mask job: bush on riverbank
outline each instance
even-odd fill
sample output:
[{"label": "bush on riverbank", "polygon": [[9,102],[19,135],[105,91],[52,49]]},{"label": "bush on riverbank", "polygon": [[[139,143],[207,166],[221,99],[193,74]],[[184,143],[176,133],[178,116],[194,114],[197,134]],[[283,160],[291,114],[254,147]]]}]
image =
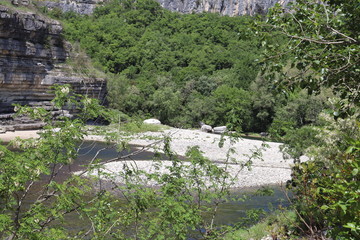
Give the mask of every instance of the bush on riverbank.
[{"label": "bush on riverbank", "polygon": [[269,237],[272,239],[286,240],[291,239],[301,239],[296,234],[297,230],[296,223],[296,215],[294,211],[288,210],[277,210],[262,220],[258,223],[248,228],[240,229],[226,235],[224,240],[245,240],[254,239],[259,240],[265,237]]},{"label": "bush on riverbank", "polygon": [[[337,97],[329,99],[332,104],[315,122],[314,126],[303,128],[299,131],[294,127],[300,122],[291,120],[286,122],[286,127],[280,127],[272,129],[280,133],[284,130],[290,130],[288,152],[297,158],[302,152],[309,156],[309,161],[305,162],[296,161],[293,169],[292,180],[289,186],[296,195],[294,202],[300,229],[307,236],[312,239],[323,238],[354,240],[360,238],[360,197],[359,193],[360,183],[360,157],[359,153],[360,125],[359,104],[360,100],[359,89],[360,71],[359,67],[360,55],[360,47],[359,42],[360,26],[352,23],[359,21],[360,12],[358,1],[336,0],[321,1],[313,0],[300,0],[292,2],[289,8],[284,8],[278,5],[271,9],[267,17],[267,23],[259,23],[259,32],[264,41],[266,49],[263,63],[264,67],[265,77],[276,84],[278,88],[288,93],[297,88],[301,88],[311,92],[318,92],[325,87],[329,87]],[[284,36],[288,39],[287,44],[279,44],[275,46],[267,41],[273,39],[273,34],[278,34]],[[309,116],[297,117],[298,121],[305,121],[313,117]],[[316,104],[310,103],[306,106],[302,105],[302,109],[311,109]],[[293,74],[287,70],[289,66],[299,74]]]}]

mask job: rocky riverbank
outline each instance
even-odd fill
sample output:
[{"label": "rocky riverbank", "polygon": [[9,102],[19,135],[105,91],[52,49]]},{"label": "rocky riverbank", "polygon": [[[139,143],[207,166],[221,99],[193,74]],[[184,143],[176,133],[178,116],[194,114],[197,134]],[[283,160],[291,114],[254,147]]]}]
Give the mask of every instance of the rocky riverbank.
[{"label": "rocky riverbank", "polygon": [[[281,143],[270,142],[266,142],[241,138],[236,141],[232,141],[227,137],[222,148],[219,147],[220,135],[202,132],[199,130],[192,130],[172,128],[163,132],[154,132],[144,133],[134,136],[129,143],[140,146],[146,147],[147,151],[161,151],[164,143],[158,140],[168,135],[171,139],[171,150],[178,155],[184,156],[188,148],[199,145],[199,149],[203,152],[204,156],[216,162],[222,167],[227,158],[228,150],[231,148],[235,151],[229,156],[237,160],[238,164],[230,164],[227,169],[234,181],[234,188],[259,186],[286,183],[291,177],[291,171],[292,159],[285,159],[280,149]],[[107,172],[116,173],[123,169],[124,162],[113,162],[106,164],[105,168]],[[156,171],[152,161],[138,161],[136,164],[138,168],[149,172]],[[245,163],[250,160],[252,162],[250,170],[241,166],[242,163]],[[100,136],[89,136],[88,139],[99,141],[104,139]],[[165,166],[171,164],[165,160],[160,171],[165,171]],[[262,156],[253,156],[258,152]]]},{"label": "rocky riverbank", "polygon": [[[216,162],[221,166],[226,160],[229,148],[231,148],[235,151],[230,156],[240,163],[245,163],[251,158],[252,164],[251,171],[246,168],[242,169],[241,164],[229,164],[228,171],[235,181],[234,187],[248,187],[284,183],[291,178],[291,168],[292,160],[284,158],[283,154],[280,150],[281,143],[267,142],[256,140],[245,139],[243,138],[233,142],[227,137],[222,148],[219,147],[220,135],[202,132],[198,130],[192,130],[172,128],[161,132],[151,132],[134,135],[129,143],[134,145],[146,147],[146,151],[158,151],[162,149],[163,142],[158,140],[168,136],[171,138],[171,148],[173,152],[179,155],[184,156],[188,148],[194,146],[199,146],[199,148],[204,154],[204,156]],[[37,137],[37,131],[16,131],[14,132],[7,132],[0,135],[2,141],[9,141],[17,137],[26,138]],[[124,161],[116,161],[105,164],[105,171],[115,173],[121,171]],[[154,161],[136,161],[137,168],[149,171],[154,171]],[[105,141],[103,136],[90,135],[86,137],[86,141]],[[262,156],[258,158],[251,157],[256,151],[260,152]],[[164,161],[163,168],[159,171],[164,171],[169,162]]]}]

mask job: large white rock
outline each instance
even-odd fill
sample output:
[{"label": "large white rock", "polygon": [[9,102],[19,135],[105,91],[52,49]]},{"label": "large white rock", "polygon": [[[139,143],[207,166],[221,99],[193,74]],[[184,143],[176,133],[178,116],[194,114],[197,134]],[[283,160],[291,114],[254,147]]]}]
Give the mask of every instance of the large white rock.
[{"label": "large white rock", "polygon": [[158,125],[162,123],[157,119],[147,119],[143,121],[143,123],[148,124],[154,124]]},{"label": "large white rock", "polygon": [[227,131],[227,127],[225,126],[220,126],[218,127],[214,127],[213,129],[213,133],[217,134],[221,134]]},{"label": "large white rock", "polygon": [[209,125],[204,124],[204,125],[201,126],[201,131],[206,132],[212,132],[212,127]]}]

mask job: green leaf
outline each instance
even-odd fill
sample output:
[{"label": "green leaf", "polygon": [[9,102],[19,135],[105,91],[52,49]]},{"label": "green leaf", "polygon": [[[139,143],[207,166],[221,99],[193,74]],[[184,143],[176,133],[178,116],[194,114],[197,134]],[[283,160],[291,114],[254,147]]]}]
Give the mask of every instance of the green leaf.
[{"label": "green leaf", "polygon": [[326,210],[329,209],[329,206],[325,205],[322,205],[321,208],[322,210]]},{"label": "green leaf", "polygon": [[354,231],[360,230],[360,226],[358,225],[354,222],[350,222],[344,225],[345,228],[350,228],[352,230],[356,230]]}]

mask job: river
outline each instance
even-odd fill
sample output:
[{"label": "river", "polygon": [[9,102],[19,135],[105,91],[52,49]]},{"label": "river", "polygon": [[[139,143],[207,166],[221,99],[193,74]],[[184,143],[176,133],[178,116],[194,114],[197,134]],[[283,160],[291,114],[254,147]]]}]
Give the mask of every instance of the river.
[{"label": "river", "polygon": [[[262,209],[269,212],[277,208],[278,205],[287,206],[289,205],[284,193],[279,186],[268,186],[274,190],[274,194],[270,196],[251,196],[258,188],[248,188],[236,189],[232,191],[232,197],[236,198],[244,195],[244,194],[248,196],[247,200],[243,201],[237,201],[235,200],[224,203],[219,208],[218,213],[215,219],[215,224],[222,225],[231,225],[239,221],[240,218],[245,216],[247,210],[252,209]],[[132,146],[130,151],[117,152],[113,146],[100,142],[84,142],[79,149],[79,155],[76,161],[68,167],[61,169],[56,177],[56,181],[64,181],[71,173],[78,171],[83,170],[85,165],[93,158],[96,153],[100,151],[99,155],[97,157],[105,161],[106,160],[121,156],[129,153],[137,148],[136,146]],[[69,230],[75,231],[79,230],[89,223],[79,220],[77,216],[68,215],[66,220]],[[138,161],[152,159],[154,155],[152,152],[144,151],[132,157],[133,160]],[[35,196],[41,187],[41,183],[32,187],[31,191]],[[26,205],[30,205],[34,200],[31,193],[26,200]],[[47,182],[47,177],[43,176],[42,183]],[[164,155],[161,159],[167,159]],[[99,151],[104,148],[106,150]]]},{"label": "river", "polygon": [[[238,221],[241,217],[245,216],[246,211],[250,209],[262,209],[269,212],[275,209],[280,205],[285,207],[290,205],[282,188],[277,185],[266,186],[273,190],[273,194],[269,196],[260,196],[252,194],[260,188],[258,187],[235,189],[231,192],[234,198],[240,198],[245,194],[248,198],[244,201],[230,201],[222,204],[219,210],[219,213],[215,220],[215,224],[231,224]],[[97,156],[104,160],[115,158],[120,155],[124,155],[129,153],[129,151],[123,151],[119,153],[113,148],[101,142],[88,142],[84,144],[79,152],[78,162],[74,166],[72,171],[76,171],[81,169],[80,165],[87,163],[99,150],[107,147],[109,148],[102,152]],[[131,158],[134,160],[148,160],[154,158],[154,153],[145,151]],[[131,151],[135,150],[137,146],[132,146]],[[167,160],[166,159],[165,155],[161,159]]]}]

